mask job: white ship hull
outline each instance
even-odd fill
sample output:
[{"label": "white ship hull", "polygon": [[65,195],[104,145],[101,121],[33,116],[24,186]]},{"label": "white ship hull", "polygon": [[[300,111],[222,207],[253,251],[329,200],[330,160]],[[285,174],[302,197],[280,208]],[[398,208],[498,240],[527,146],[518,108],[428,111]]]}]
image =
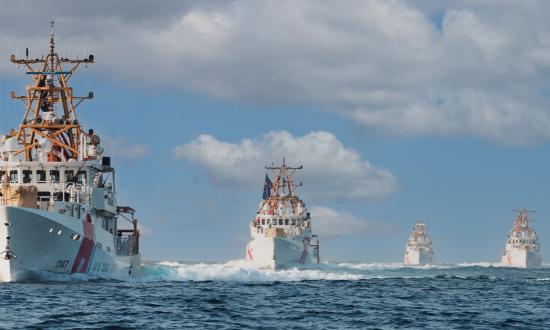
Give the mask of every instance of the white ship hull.
[{"label": "white ship hull", "polygon": [[319,259],[316,256],[315,250],[318,246],[309,245],[298,239],[289,239],[282,237],[257,237],[247,244],[246,260],[255,266],[260,268],[279,269],[319,263]]},{"label": "white ship hull", "polygon": [[[0,252],[4,251],[0,256],[0,281],[8,282],[38,279],[43,272],[63,274],[84,273],[107,277],[134,276],[139,269],[140,263],[140,255],[126,256],[115,256],[115,248],[112,234],[104,230],[100,225],[77,218],[36,209],[2,206],[0,210]],[[8,245],[10,258],[6,258],[6,249]]]},{"label": "white ship hull", "polygon": [[502,265],[510,267],[526,268],[541,267],[542,259],[540,253],[524,248],[509,248],[505,253],[502,258],[501,263]]},{"label": "white ship hull", "polygon": [[433,255],[431,251],[428,251],[424,249],[407,249],[405,253],[404,260],[404,264],[407,265],[422,265],[431,264]]}]

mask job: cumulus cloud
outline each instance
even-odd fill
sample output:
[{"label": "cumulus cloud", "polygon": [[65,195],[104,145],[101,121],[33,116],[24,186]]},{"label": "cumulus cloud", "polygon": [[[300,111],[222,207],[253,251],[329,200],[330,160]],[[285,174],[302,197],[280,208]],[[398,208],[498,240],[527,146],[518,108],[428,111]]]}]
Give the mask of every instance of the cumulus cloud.
[{"label": "cumulus cloud", "polygon": [[358,152],[343,145],[333,134],[322,131],[313,132],[304,136],[296,137],[285,131],[273,131],[254,139],[245,139],[236,144],[218,140],[213,136],[204,134],[189,142],[174,148],[175,157],[193,162],[205,167],[213,183],[221,185],[240,185],[260,189],[263,183],[264,165],[280,162],[284,156],[289,165],[304,165],[304,170],[299,172],[297,179],[304,182],[304,192],[309,198],[332,199],[367,200],[382,198],[396,190],[396,180],[390,171],[377,168],[362,158]]},{"label": "cumulus cloud", "polygon": [[325,237],[348,236],[352,235],[357,236],[372,236],[389,235],[396,232],[396,227],[392,224],[376,221],[369,221],[359,218],[353,214],[345,211],[340,211],[325,207],[318,206],[311,209],[311,213],[313,221],[313,231],[321,237]]},{"label": "cumulus cloud", "polygon": [[[162,84],[202,92],[221,99],[248,105],[303,105],[335,111],[365,127],[389,134],[410,135],[475,136],[504,143],[523,144],[550,139],[550,25],[547,18],[550,7],[549,1],[440,1],[436,2],[403,0],[297,1],[293,0],[165,1],[151,5],[149,1],[138,0],[129,5],[102,0],[91,3],[64,1],[57,3],[0,0],[0,42],[10,48],[46,45],[44,23],[34,19],[26,21],[28,6],[47,17],[57,17],[61,48],[80,44],[94,50],[101,70],[146,85]],[[0,66],[0,73],[14,72],[4,61]],[[153,63],[154,74],[143,68],[144,63]],[[8,55],[3,48],[0,55],[4,58]]]}]

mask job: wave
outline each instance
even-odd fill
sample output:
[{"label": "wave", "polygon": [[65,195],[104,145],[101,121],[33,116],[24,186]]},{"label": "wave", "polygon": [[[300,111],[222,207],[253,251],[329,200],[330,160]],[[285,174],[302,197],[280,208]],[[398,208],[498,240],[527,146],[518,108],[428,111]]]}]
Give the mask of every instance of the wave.
[{"label": "wave", "polygon": [[348,262],[344,263],[338,263],[334,264],[336,267],[345,269],[366,270],[383,270],[414,269],[443,269],[456,268],[457,265],[449,264],[433,264],[418,266],[414,266],[406,265],[403,263],[357,263]]},{"label": "wave", "polygon": [[112,276],[108,277],[105,277],[93,274],[76,273],[74,274],[64,274],[56,273],[45,271],[38,271],[40,272],[27,273],[22,279],[18,279],[18,282],[82,282],[97,281],[101,281],[124,280],[121,278],[117,278]]},{"label": "wave", "polygon": [[335,270],[319,265],[321,267],[293,268],[277,270],[256,268],[248,264],[243,260],[235,260],[224,263],[191,263],[169,262],[160,262],[154,265],[144,266],[142,278],[144,280],[198,281],[228,281],[251,282],[292,281],[317,280],[357,280],[364,279],[365,275],[345,272]]},{"label": "wave", "polygon": [[[41,272],[36,280],[41,281],[101,281],[108,280],[142,282],[175,281],[218,281],[241,282],[283,282],[320,280],[335,281],[356,281],[361,280],[427,278],[494,279],[501,279],[512,278],[518,275],[518,271],[508,270],[499,263],[483,262],[451,264],[437,264],[421,266],[409,266],[402,263],[370,263],[348,262],[324,262],[320,264],[299,268],[292,268],[277,270],[257,268],[243,260],[235,260],[222,263],[192,262],[163,261],[145,263],[142,268],[140,274],[132,278],[106,278],[88,274],[57,274],[45,272]],[[543,276],[532,278],[545,282],[547,274]],[[550,265],[543,265],[546,271]],[[529,274],[520,270],[520,274]]]},{"label": "wave", "polygon": [[499,262],[469,262],[465,263],[458,263],[457,266],[462,267],[487,267],[485,268],[492,267],[506,267],[506,266]]},{"label": "wave", "polygon": [[420,266],[409,266],[402,263],[360,263],[346,262],[336,263],[326,262],[316,265],[311,265],[307,267],[276,270],[256,268],[243,260],[235,260],[224,263],[191,263],[167,261],[146,265],[143,270],[141,280],[148,281],[152,280],[175,281],[221,281],[254,282],[325,280],[332,280],[352,281],[373,279],[408,278],[444,277],[467,278],[485,276],[483,269],[476,271],[476,267],[488,269],[495,265],[487,262],[465,264],[439,264]]}]

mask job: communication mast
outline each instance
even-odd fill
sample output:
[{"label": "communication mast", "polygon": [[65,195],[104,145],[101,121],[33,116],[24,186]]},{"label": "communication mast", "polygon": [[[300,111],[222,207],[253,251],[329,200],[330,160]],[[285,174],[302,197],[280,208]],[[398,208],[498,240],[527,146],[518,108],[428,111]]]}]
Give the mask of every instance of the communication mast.
[{"label": "communication mast", "polygon": [[50,142],[52,147],[64,154],[67,159],[78,159],[80,154],[80,140],[82,132],[77,116],[76,109],[84,100],[93,99],[93,93],[89,92],[88,96],[74,96],[73,89],[69,84],[70,79],[81,64],[89,64],[94,63],[94,56],[90,55],[84,59],[72,59],[60,57],[55,51],[55,43],[54,22],[51,22],[52,31],[50,37],[49,53],[45,57],[30,59],[28,47],[24,59],[18,59],[15,55],[11,55],[10,61],[18,66],[22,65],[27,68],[27,74],[32,76],[34,83],[26,88],[26,95],[19,96],[12,90],[11,98],[21,100],[26,106],[24,117],[17,131],[12,132],[11,136],[15,135],[22,148],[15,153],[15,155],[24,154],[25,161],[32,161],[32,150],[40,147],[41,142],[46,140]]},{"label": "communication mast", "polygon": [[535,211],[533,210],[528,210],[524,208],[523,209],[515,210],[515,212],[519,214],[515,220],[515,221],[513,229],[516,230],[525,230],[532,231],[531,227],[533,220],[530,219],[529,214],[535,213]]},{"label": "communication mast", "polygon": [[273,181],[271,196],[282,197],[293,197],[296,187],[302,186],[303,183],[295,184],[292,177],[297,170],[303,169],[303,166],[295,167],[291,167],[286,165],[284,157],[281,166],[265,166],[266,169],[273,171],[275,177]]}]

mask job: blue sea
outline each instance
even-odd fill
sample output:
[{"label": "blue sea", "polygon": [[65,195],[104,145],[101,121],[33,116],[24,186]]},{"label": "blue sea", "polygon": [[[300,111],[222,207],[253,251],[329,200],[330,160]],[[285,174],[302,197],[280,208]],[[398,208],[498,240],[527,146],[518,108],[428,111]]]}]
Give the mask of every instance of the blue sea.
[{"label": "blue sea", "polygon": [[138,329],[179,329],[183,328],[212,329],[550,329],[550,268],[529,270],[504,268],[486,264],[443,265],[412,268],[397,264],[325,263],[308,269],[260,270],[247,267],[241,260],[224,263],[155,262],[146,264],[143,276],[129,280],[104,279],[87,276],[64,276],[44,274],[41,281],[22,283],[0,283],[0,328],[73,329],[119,328]]}]

